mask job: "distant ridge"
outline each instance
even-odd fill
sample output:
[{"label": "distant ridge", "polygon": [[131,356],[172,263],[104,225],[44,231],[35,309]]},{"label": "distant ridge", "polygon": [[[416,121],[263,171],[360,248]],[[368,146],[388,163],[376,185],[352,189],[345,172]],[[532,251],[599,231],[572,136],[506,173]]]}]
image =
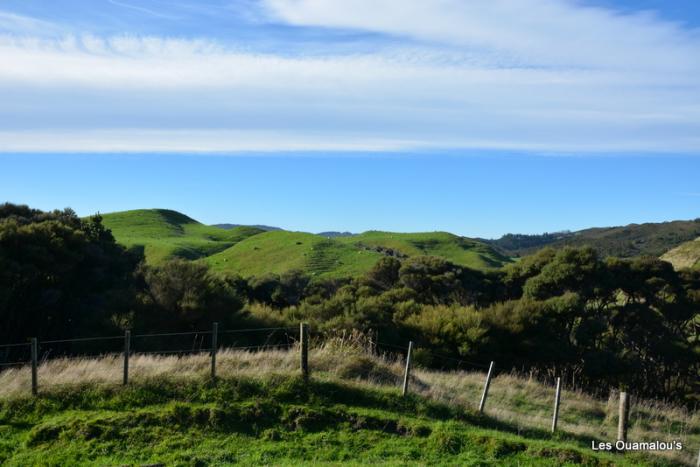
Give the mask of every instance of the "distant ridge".
[{"label": "distant ridge", "polygon": [[691,241],[700,236],[700,219],[684,221],[675,221],[656,223],[631,224],[623,226],[596,228],[591,228],[573,232],[567,231],[537,235],[507,234],[498,239],[477,239],[488,244],[505,254],[513,256],[522,256],[527,255],[547,246],[558,248],[569,246],[578,247],[589,246],[595,249],[603,256],[631,257],[640,256],[660,256],[672,249],[686,242]]},{"label": "distant ridge", "polygon": [[228,230],[233,229],[239,227],[249,227],[259,229],[265,231],[280,231],[284,229],[272,226],[260,225],[235,224],[226,223],[220,224],[215,224],[211,227],[216,227],[221,229]]},{"label": "distant ridge", "polygon": [[317,234],[317,235],[328,238],[349,237],[356,236],[357,234],[349,232],[328,231],[326,232],[321,232]]}]

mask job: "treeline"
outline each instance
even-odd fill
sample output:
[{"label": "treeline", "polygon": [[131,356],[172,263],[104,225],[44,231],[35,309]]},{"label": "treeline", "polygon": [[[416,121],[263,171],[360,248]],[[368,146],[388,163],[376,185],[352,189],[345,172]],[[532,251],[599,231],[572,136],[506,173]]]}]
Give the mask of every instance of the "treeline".
[{"label": "treeline", "polygon": [[246,279],[212,274],[204,263],[174,260],[155,267],[145,265],[141,255],[118,246],[98,215],[84,221],[69,210],[46,213],[6,203],[0,209],[0,342],[18,342],[35,335],[43,339],[78,337],[111,333],[127,328],[145,332],[208,329],[213,320],[225,327],[295,325],[303,320],[318,334],[353,328],[375,334],[388,344],[403,345],[410,339],[418,344],[417,361],[426,366],[448,366],[451,360],[437,359],[434,354],[478,362],[497,361],[500,368],[521,370],[548,377],[563,376],[570,384],[589,389],[629,387],[638,395],[696,402],[700,393],[700,272],[674,271],[670,264],[654,258],[630,259],[600,258],[592,248],[546,249],[495,272],[481,272],[458,266],[436,257],[382,258],[367,274],[358,278],[319,280],[297,271]]}]

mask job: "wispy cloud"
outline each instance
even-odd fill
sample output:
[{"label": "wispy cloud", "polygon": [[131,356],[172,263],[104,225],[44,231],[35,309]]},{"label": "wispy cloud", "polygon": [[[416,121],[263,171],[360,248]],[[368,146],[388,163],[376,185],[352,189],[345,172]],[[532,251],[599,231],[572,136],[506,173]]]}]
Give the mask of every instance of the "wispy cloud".
[{"label": "wispy cloud", "polygon": [[37,35],[10,33],[0,37],[0,151],[107,150],[151,151],[336,150],[399,150],[445,148],[479,148],[557,152],[669,152],[700,153],[700,41],[696,33],[665,22],[649,14],[626,16],[604,9],[584,8],[566,0],[481,1],[429,0],[402,2],[395,0],[265,0],[267,19],[295,26],[354,29],[407,39],[402,45],[382,45],[376,52],[298,53],[260,53],[210,39],[182,39],[134,35],[64,35],[59,39],[41,38]]}]

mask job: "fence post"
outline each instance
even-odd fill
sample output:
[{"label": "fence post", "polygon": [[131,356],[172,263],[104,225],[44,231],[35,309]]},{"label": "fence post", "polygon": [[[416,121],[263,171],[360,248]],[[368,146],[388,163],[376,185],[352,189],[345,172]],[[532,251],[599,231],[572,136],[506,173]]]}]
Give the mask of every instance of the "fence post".
[{"label": "fence post", "polygon": [[554,433],[557,427],[558,418],[560,402],[561,388],[561,379],[559,376],[556,381],[556,389],[554,405],[554,410],[552,423],[551,432]]},{"label": "fence post", "polygon": [[627,392],[620,392],[619,397],[619,409],[618,432],[617,439],[626,442],[627,440],[627,428],[629,413],[629,396]]},{"label": "fence post", "polygon": [[700,449],[698,452],[697,466],[695,467],[700,467]]},{"label": "fence post", "polygon": [[410,375],[410,372],[412,356],[413,342],[409,341],[408,349],[407,353],[404,377],[402,391],[402,396],[406,396],[408,392],[408,387]]},{"label": "fence post", "polygon": [[130,341],[131,335],[130,330],[125,330],[124,339],[123,365],[123,385],[127,385],[129,377],[129,368],[130,346]]},{"label": "fence post", "polygon": [[490,385],[493,370],[495,363],[494,361],[491,361],[485,382],[479,406],[479,413],[483,413]]},{"label": "fence post", "polygon": [[309,375],[308,358],[308,346],[309,342],[308,337],[308,326],[304,323],[300,323],[300,366],[302,375],[304,379],[308,379]]},{"label": "fence post", "polygon": [[211,376],[212,380],[216,379],[216,358],[218,347],[218,322],[214,322],[212,326],[211,351]]},{"label": "fence post", "polygon": [[32,394],[37,396],[38,390],[38,338],[31,338],[31,365],[32,387]]}]

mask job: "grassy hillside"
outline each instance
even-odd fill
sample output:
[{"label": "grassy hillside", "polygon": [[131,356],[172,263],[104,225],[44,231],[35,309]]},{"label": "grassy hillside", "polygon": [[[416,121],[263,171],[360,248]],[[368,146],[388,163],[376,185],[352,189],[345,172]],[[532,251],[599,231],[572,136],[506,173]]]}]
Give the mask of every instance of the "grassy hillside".
[{"label": "grassy hillside", "polygon": [[250,227],[238,227],[228,230],[204,225],[176,211],[161,209],[144,209],[105,214],[103,216],[105,226],[110,229],[118,242],[130,248],[143,248],[148,262],[156,264],[168,258],[175,257],[195,259],[207,256],[226,249],[244,239],[262,232],[262,230]]},{"label": "grassy hillside", "polygon": [[684,243],[664,254],[661,258],[673,264],[674,268],[678,269],[691,268],[700,268],[700,237],[694,240]]},{"label": "grassy hillside", "polygon": [[215,271],[236,271],[244,276],[261,275],[265,273],[280,273],[294,269],[305,271],[314,276],[352,276],[360,274],[372,267],[382,255],[379,253],[358,248],[316,235],[307,233],[282,231],[269,231],[249,238],[217,254],[206,259]]},{"label": "grassy hillside", "polygon": [[504,374],[494,379],[485,417],[474,410],[483,378],[483,373],[445,373],[417,370],[411,382],[411,395],[400,397],[401,362],[371,356],[352,347],[328,343],[310,352],[312,378],[308,386],[297,375],[298,352],[276,351],[258,352],[222,351],[219,358],[220,378],[215,386],[207,380],[209,358],[205,355],[179,358],[135,355],[132,361],[132,384],[120,387],[121,361],[108,356],[98,360],[50,361],[40,367],[42,391],[38,399],[26,396],[26,369],[0,372],[0,465],[127,465],[162,463],[166,465],[315,465],[336,463],[398,465],[601,465],[634,466],[690,465],[700,437],[697,417],[674,407],[636,402],[631,417],[630,440],[682,439],[688,452],[664,452],[654,455],[597,453],[590,450],[591,440],[613,440],[616,422],[614,405],[573,391],[563,391],[560,430],[554,437],[548,433],[552,388]]},{"label": "grassy hillside", "polygon": [[644,255],[659,256],[683,243],[694,239],[700,236],[700,218],[693,221],[676,221],[660,223],[631,224],[626,226],[587,229],[579,231],[537,235],[506,235],[496,240],[483,240],[488,244],[497,248],[506,254],[513,255],[525,255],[547,246],[557,247],[572,246],[591,246],[605,256],[631,257]]},{"label": "grassy hillside", "polygon": [[215,271],[236,273],[246,276],[280,273],[296,268],[316,277],[356,276],[368,270],[384,255],[404,257],[418,255],[436,255],[459,264],[479,269],[498,267],[511,260],[485,244],[443,232],[408,234],[381,232],[368,232],[358,236],[330,238],[308,233],[278,230],[268,231],[255,227],[240,226],[228,229],[204,225],[176,211],[156,209],[119,212],[103,215],[104,223],[113,233],[118,242],[130,248],[143,248],[148,263],[157,264],[168,258],[204,259]]},{"label": "grassy hillside", "polygon": [[481,242],[461,237],[445,232],[415,233],[398,233],[374,231],[370,231],[356,236],[337,238],[339,242],[355,246],[362,249],[400,256],[408,256],[429,255],[443,257],[457,264],[477,269],[484,269],[500,267],[509,262],[510,258],[497,252],[491,247]]}]

